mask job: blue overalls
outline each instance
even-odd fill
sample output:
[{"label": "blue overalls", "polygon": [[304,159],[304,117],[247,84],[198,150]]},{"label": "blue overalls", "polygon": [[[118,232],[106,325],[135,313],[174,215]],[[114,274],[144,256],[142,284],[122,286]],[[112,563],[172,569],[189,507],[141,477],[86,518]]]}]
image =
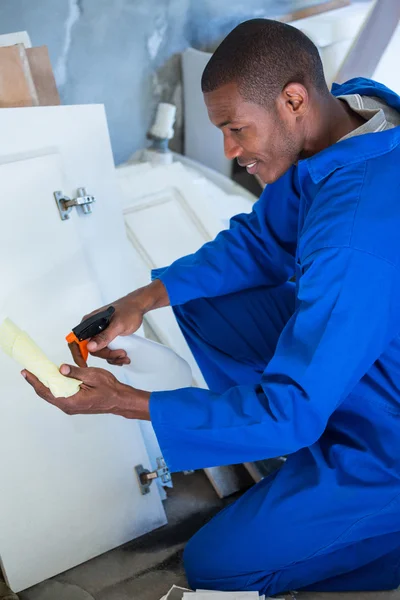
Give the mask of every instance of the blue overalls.
[{"label": "blue overalls", "polygon": [[[257,485],[198,532],[186,547],[185,564],[191,587],[227,590],[258,590],[267,596],[291,589],[328,591],[391,589],[400,583],[400,127],[382,132],[348,138],[291,168],[281,179],[266,188],[251,214],[234,217],[229,228],[197,252],[152,275],[164,282],[178,321],[211,390],[191,388],[151,394],[151,418],[165,458],[172,472],[251,461],[289,454],[283,468]],[[371,80],[356,79],[334,88],[333,93],[378,96],[400,111],[400,97]],[[287,281],[296,273],[296,285]]]}]

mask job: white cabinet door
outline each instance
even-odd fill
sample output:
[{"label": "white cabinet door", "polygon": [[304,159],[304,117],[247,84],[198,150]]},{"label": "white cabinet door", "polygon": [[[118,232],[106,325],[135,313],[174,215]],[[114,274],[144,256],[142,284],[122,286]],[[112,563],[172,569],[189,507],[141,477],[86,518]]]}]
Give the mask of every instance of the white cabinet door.
[{"label": "white cabinet door", "polygon": [[[128,238],[131,244],[131,252],[135,265],[135,275],[143,286],[149,282],[149,273],[151,269],[167,266],[178,258],[194,252],[205,243],[215,238],[218,233],[228,225],[228,221],[235,213],[252,211],[253,198],[245,192],[240,197],[237,192],[230,194],[225,192],[206,177],[177,162],[170,165],[152,167],[150,163],[126,165],[117,169],[119,183],[121,187],[123,198],[123,210]],[[146,318],[156,337],[163,343],[171,347],[190,364],[196,385],[204,387],[205,383],[201,373],[181,333],[170,308],[164,308],[148,314]]]},{"label": "white cabinet door", "polygon": [[[104,111],[101,106],[4,109],[0,110],[0,207],[0,317],[8,316],[29,333],[55,362],[71,361],[64,337],[86,312],[135,288],[138,283],[127,245]],[[165,515],[157,488],[154,484],[150,494],[141,496],[134,468],[139,462],[148,468],[149,462],[138,422],[111,415],[67,416],[38,398],[19,374],[19,367],[6,356],[0,355],[0,555],[5,574],[12,588],[18,591],[76,565],[165,523]],[[80,186],[96,197],[92,215],[79,216],[75,208],[69,220],[61,221],[53,195],[59,189],[72,198]],[[117,368],[116,375],[123,376],[123,370]]]}]

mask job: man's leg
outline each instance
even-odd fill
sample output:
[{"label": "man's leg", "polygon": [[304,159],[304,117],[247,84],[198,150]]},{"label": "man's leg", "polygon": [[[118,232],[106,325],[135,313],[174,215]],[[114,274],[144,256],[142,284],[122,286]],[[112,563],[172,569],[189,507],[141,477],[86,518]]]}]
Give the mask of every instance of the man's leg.
[{"label": "man's leg", "polygon": [[257,288],[215,298],[195,300],[174,308],[176,318],[209,387],[213,391],[221,393],[230,387],[238,385],[257,383],[267,364],[273,355],[281,332],[295,309],[295,291],[294,284],[288,283],[278,287],[268,288]]},{"label": "man's leg", "polygon": [[[361,535],[367,531],[368,527],[359,526],[360,538],[355,541],[347,536],[349,529],[358,528],[358,521],[343,515],[343,522],[340,529],[333,528],[328,519],[323,525],[322,520],[325,516],[335,512],[335,492],[331,493],[331,506],[325,506],[319,490],[315,488],[315,498],[312,502],[314,518],[310,519],[304,509],[304,495],[302,490],[296,491],[288,479],[281,483],[284,466],[282,471],[261,482],[211,521],[190,540],[185,551],[185,566],[189,584],[193,589],[240,590],[257,590],[261,594],[272,595],[291,590],[342,591],[395,589],[400,583],[400,531],[363,539]],[[397,510],[397,506],[384,506],[376,517],[381,522],[392,522],[392,510]],[[285,499],[292,493],[290,515],[274,502],[277,495]]]},{"label": "man's leg", "polygon": [[[317,442],[311,448],[302,450],[290,456],[281,470],[258,484],[196,534],[187,546],[184,560],[191,587],[227,590],[253,589],[269,595],[292,589],[314,587],[322,591],[337,589],[376,589],[396,586],[400,581],[397,565],[393,570],[393,577],[390,582],[380,567],[384,556],[394,566],[400,558],[400,522],[396,484],[367,488],[356,477],[350,489],[337,480],[324,444]],[[258,382],[275,349],[280,333],[296,308],[294,286],[287,284],[278,288],[259,288],[217,298],[193,301],[175,309],[177,319],[210,388],[219,393],[234,385]],[[364,579],[366,565],[369,565],[370,579]],[[367,468],[368,456],[363,456],[363,468]]]},{"label": "man's leg", "polygon": [[[368,544],[373,551],[379,550],[379,545],[383,543],[385,550],[393,544],[394,548],[377,559],[367,563],[363,566],[342,574],[306,587],[307,591],[327,591],[331,592],[352,591],[379,591],[396,589],[399,585],[400,579],[400,534],[392,534],[390,539],[388,535],[377,539],[373,538],[364,543],[365,547]],[[357,555],[357,548],[351,547],[351,558]]]}]

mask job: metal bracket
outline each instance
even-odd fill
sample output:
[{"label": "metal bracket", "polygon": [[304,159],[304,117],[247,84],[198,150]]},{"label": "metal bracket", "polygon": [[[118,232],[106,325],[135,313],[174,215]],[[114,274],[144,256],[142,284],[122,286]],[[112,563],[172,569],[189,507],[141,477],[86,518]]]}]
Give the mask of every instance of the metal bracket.
[{"label": "metal bracket", "polygon": [[61,219],[62,221],[69,219],[71,212],[74,206],[84,214],[90,214],[92,210],[91,204],[95,203],[95,197],[87,194],[85,188],[78,188],[76,198],[72,199],[62,193],[62,191],[58,191],[54,192],[54,195]]},{"label": "metal bracket", "polygon": [[135,469],[138,479],[139,485],[142,495],[150,494],[150,487],[153,480],[159,478],[165,484],[171,481],[171,475],[167,466],[163,458],[160,457],[156,459],[157,461],[157,470],[151,472],[147,469],[144,468],[141,464],[136,466]]}]

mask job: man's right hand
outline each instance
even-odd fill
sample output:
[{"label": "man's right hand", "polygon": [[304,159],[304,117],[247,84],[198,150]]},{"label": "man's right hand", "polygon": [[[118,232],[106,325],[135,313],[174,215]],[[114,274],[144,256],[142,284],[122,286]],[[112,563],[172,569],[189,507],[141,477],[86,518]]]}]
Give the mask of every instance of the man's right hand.
[{"label": "man's right hand", "polygon": [[[115,312],[107,329],[91,339],[88,345],[89,352],[94,356],[106,359],[109,364],[118,365],[130,364],[130,360],[124,350],[112,350],[107,346],[118,336],[127,336],[137,331],[143,322],[143,316],[151,310],[169,305],[169,300],[167,291],[161,280],[155,280],[149,285],[139,289],[116,301],[96,310],[91,313],[84,316],[82,320],[94,315],[103,310],[112,304],[115,308]],[[74,360],[80,367],[84,366],[82,357],[75,354],[71,349],[72,355]]]}]

